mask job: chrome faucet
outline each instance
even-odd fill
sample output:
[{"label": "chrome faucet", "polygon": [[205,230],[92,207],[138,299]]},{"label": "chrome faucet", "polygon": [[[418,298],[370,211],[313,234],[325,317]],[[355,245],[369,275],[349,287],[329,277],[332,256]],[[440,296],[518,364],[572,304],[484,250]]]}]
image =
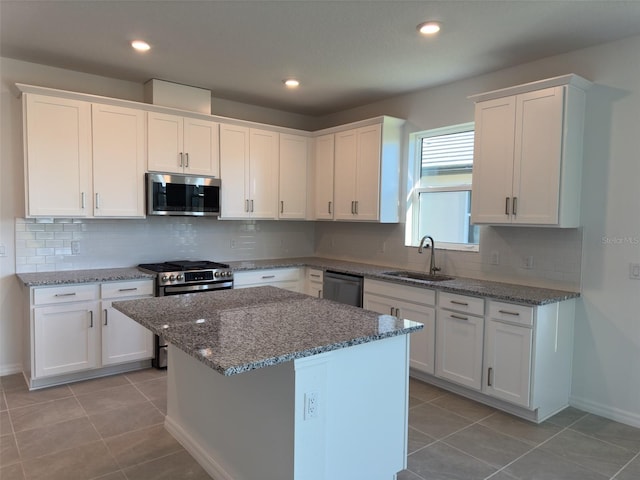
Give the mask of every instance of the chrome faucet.
[{"label": "chrome faucet", "polygon": [[[429,273],[432,275],[436,275],[441,269],[435,266],[435,244],[433,238],[430,236],[425,236],[421,239],[417,253],[422,254],[425,247],[425,243],[429,241],[431,242],[430,249],[431,247],[430,258],[430,264]],[[425,248],[429,248],[428,244]]]}]

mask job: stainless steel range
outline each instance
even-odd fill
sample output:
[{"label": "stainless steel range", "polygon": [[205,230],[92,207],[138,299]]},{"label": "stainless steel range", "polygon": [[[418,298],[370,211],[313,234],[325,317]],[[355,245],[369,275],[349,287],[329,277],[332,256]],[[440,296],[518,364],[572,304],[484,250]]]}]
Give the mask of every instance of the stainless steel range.
[{"label": "stainless steel range", "polygon": [[[164,296],[205,292],[233,288],[233,273],[229,265],[208,261],[201,261],[182,260],[161,263],[141,264],[137,268],[147,273],[156,274],[155,291],[156,296]],[[157,368],[167,368],[167,344],[163,337],[156,335],[154,343],[154,354],[153,365]]]},{"label": "stainless steel range", "polygon": [[169,262],[139,265],[138,268],[148,273],[157,274],[156,281],[156,296],[164,296],[233,288],[233,273],[229,265],[208,261],[197,261],[183,260]]}]

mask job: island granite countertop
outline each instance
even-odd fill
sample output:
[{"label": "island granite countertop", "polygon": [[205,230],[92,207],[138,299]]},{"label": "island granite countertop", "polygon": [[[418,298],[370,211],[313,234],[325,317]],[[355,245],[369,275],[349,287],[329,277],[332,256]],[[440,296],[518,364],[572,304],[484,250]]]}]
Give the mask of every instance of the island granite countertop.
[{"label": "island granite countertop", "polygon": [[399,277],[386,274],[388,272],[407,269],[316,257],[291,258],[227,262],[235,272],[274,268],[301,267],[310,267],[325,271],[329,270],[344,273],[362,276],[366,278],[424,288],[429,288],[441,291],[481,297],[486,297],[507,302],[536,306],[554,303],[580,297],[579,292],[552,289],[454,276],[451,280],[437,281],[428,281]]},{"label": "island granite countertop", "polygon": [[422,329],[422,324],[368,311],[362,309],[269,286],[219,291],[113,302],[113,307],[155,333],[163,336],[168,342],[222,374],[228,376],[292,360],[412,332]]}]

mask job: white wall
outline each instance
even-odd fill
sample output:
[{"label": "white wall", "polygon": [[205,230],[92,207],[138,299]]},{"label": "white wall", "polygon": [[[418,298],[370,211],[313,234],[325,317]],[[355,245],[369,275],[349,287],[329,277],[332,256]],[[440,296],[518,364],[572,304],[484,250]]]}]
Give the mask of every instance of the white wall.
[{"label": "white wall", "polygon": [[[582,197],[582,230],[552,230],[505,227],[481,229],[480,255],[447,252],[440,261],[444,267],[444,272],[482,278],[497,278],[529,284],[577,285],[578,275],[582,275],[582,296],[578,304],[576,321],[572,391],[572,403],[578,407],[640,427],[640,281],[629,279],[629,262],[640,263],[640,61],[640,37],[636,36],[620,41],[544,59],[540,61],[395,98],[319,119],[318,125],[324,127],[383,114],[407,118],[411,130],[420,130],[473,121],[473,103],[465,99],[469,95],[569,73],[576,73],[596,83],[588,93]],[[358,225],[319,223],[316,229],[317,253],[343,258],[366,259],[390,265],[403,264],[409,267],[424,268],[429,261],[403,246],[403,227],[390,225]],[[534,265],[532,272],[519,268],[519,258],[523,253],[543,258],[544,265]],[[487,262],[492,250],[498,250],[507,263],[496,269]]]},{"label": "white wall", "polygon": [[[24,188],[21,103],[14,86],[16,82],[138,101],[144,100],[144,86],[139,84],[0,57],[0,246],[5,247],[5,255],[0,257],[0,375],[21,371],[22,305],[22,291],[15,272],[132,266],[143,262],[182,258],[202,258],[222,261],[227,260],[304,256],[313,254],[314,226],[313,222],[242,222],[187,218],[132,220],[78,220],[74,223],[24,220]],[[287,126],[312,122],[300,116],[265,108],[212,99],[213,113],[232,117],[237,110],[238,118]],[[79,254],[71,254],[69,240],[64,233],[72,233],[72,240],[79,241]],[[61,234],[62,246],[55,240],[59,230]],[[236,248],[230,248],[231,240],[235,240]]]}]

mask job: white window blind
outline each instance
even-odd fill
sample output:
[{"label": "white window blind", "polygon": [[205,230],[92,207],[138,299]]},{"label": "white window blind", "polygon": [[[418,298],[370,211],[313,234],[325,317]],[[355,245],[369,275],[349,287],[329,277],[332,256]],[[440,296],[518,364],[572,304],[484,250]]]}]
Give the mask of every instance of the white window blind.
[{"label": "white window blind", "polygon": [[443,173],[456,173],[471,172],[473,163],[474,137],[474,130],[428,137],[423,137],[421,141],[421,175],[435,175]]}]

